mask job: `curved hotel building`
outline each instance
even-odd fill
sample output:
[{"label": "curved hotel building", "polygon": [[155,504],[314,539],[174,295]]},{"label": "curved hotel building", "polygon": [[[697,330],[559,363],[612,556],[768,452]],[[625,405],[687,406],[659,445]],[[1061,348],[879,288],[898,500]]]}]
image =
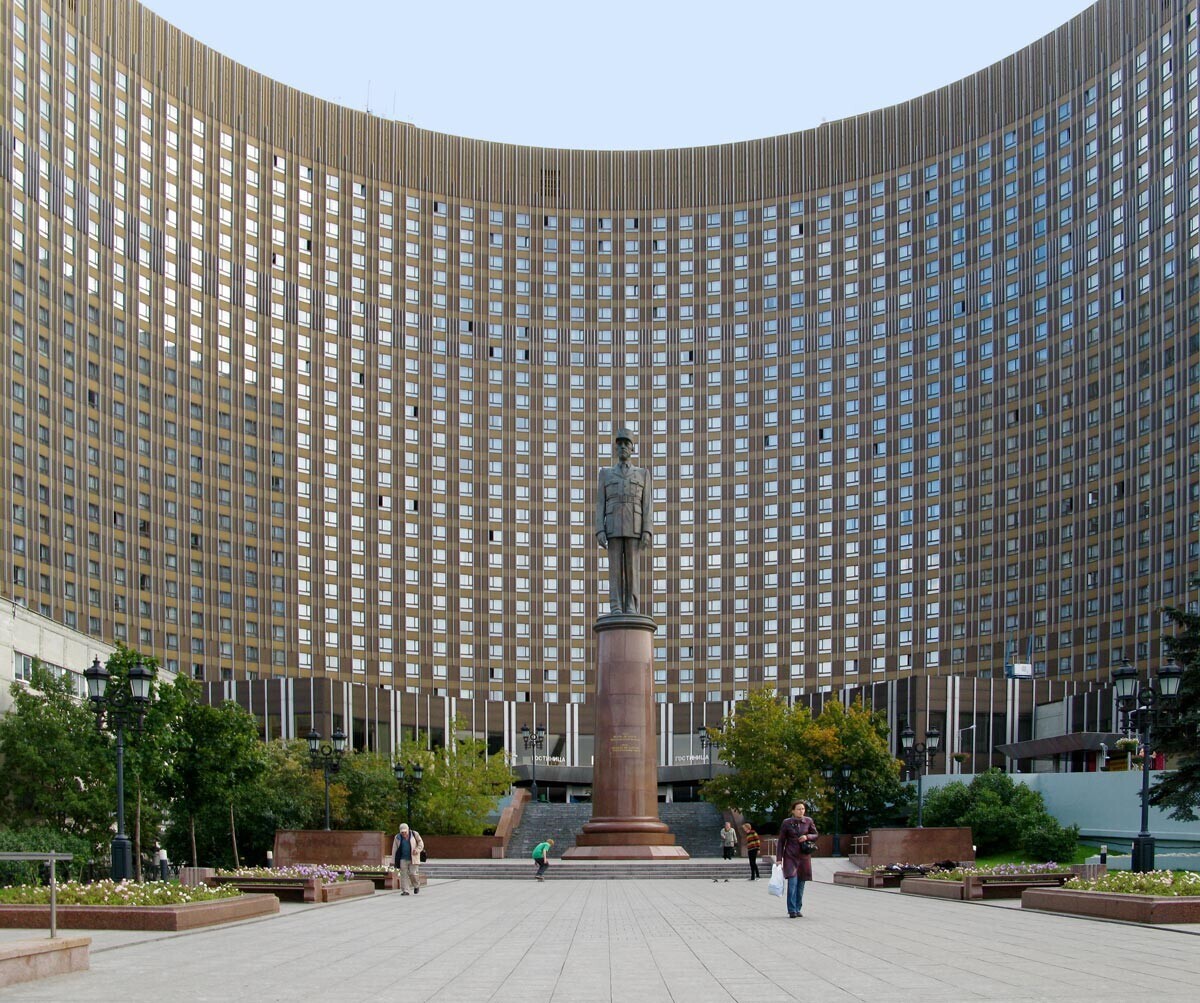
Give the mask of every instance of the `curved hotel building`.
[{"label": "curved hotel building", "polygon": [[[1200,559],[1200,164],[1197,0],[1103,0],[1029,48],[933,94],[812,130],[708,148],[600,152],[515,146],[445,135],[327,103],[261,76],[196,42],[132,0],[4,0],[0,39],[5,85],[0,137],[4,504],[0,581],[8,599],[103,642],[133,645],[254,709],[271,737],[342,724],[358,746],[389,748],[405,728],[444,729],[453,717],[513,750],[522,724],[546,724],[550,764],[590,764],[595,616],[607,606],[605,559],[593,536],[596,476],[621,425],[636,430],[639,463],[652,471],[655,541],[644,572],[652,584],[662,766],[699,759],[693,735],[760,686],[808,703],[861,697],[899,723],[941,727],[947,751],[970,748],[973,767],[1032,754],[1043,735],[1111,728],[1110,667],[1126,656],[1145,670],[1162,659],[1162,606],[1180,602]],[[1078,769],[1087,743],[1066,744]]]}]

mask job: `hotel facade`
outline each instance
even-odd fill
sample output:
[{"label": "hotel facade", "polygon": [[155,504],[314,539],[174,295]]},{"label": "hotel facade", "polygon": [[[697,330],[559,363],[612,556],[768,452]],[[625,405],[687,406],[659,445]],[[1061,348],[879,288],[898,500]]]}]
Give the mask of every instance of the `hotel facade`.
[{"label": "hotel facade", "polygon": [[[387,749],[410,728],[444,731],[456,716],[498,748],[521,752],[520,726],[547,725],[546,761],[570,769],[590,765],[595,617],[607,606],[605,558],[593,535],[596,476],[621,425],[637,431],[637,461],[653,473],[654,544],[645,566],[656,622],[654,681],[664,768],[701,760],[695,733],[761,686],[810,704],[861,697],[900,726],[941,727],[947,752],[971,749],[970,769],[1005,760],[995,747],[1114,726],[1108,672],[1123,657],[1151,670],[1162,660],[1162,606],[1180,603],[1200,560],[1200,102],[1197,0],[1101,1],[1050,35],[981,72],[910,102],[796,133],[711,148],[597,152],[514,146],[444,135],[325,102],[268,79],[198,43],[132,0],[4,0],[0,39],[5,81],[0,119],[3,507],[0,581],[5,599],[106,644],[124,642],[253,709],[271,738],[344,726],[357,746]],[[1080,743],[1063,750],[1074,769],[1087,766]]]}]

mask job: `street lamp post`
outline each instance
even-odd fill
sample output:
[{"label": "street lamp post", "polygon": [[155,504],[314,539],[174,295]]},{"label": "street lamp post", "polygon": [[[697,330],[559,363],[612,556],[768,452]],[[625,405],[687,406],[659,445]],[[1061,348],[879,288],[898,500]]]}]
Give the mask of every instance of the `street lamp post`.
[{"label": "street lamp post", "polygon": [[[959,729],[957,747],[957,752],[961,753],[962,749],[962,736],[969,731],[972,735],[972,749],[971,751],[972,775],[975,771],[975,734],[976,724]],[[961,774],[961,762],[958,767]]]},{"label": "street lamp post", "polygon": [[918,813],[917,828],[923,827],[923,775],[937,752],[940,744],[940,731],[934,726],[926,731],[924,742],[915,743],[915,731],[907,724],[900,735],[903,757],[910,772],[916,770],[918,789]]},{"label": "street lamp post", "polygon": [[1173,663],[1160,667],[1156,680],[1140,681],[1137,669],[1127,659],[1111,673],[1119,709],[1124,717],[1126,731],[1135,730],[1142,750],[1142,761],[1140,831],[1132,843],[1131,872],[1154,871],[1155,859],[1155,841],[1149,830],[1149,791],[1150,751],[1153,734],[1173,721],[1183,673],[1182,669]]},{"label": "street lamp post", "polygon": [[822,774],[826,781],[831,784],[834,795],[834,832],[831,856],[836,857],[841,856],[840,810],[840,806],[845,787],[851,777],[852,767],[844,762],[840,767],[836,768],[829,763],[822,767]]},{"label": "street lamp post", "polygon": [[538,751],[544,746],[546,738],[546,728],[540,723],[532,733],[528,725],[524,725],[521,730],[522,739],[526,750],[531,750],[531,795],[534,802],[538,801],[538,788],[536,778],[536,763]]},{"label": "street lamp post", "polygon": [[712,750],[720,746],[720,732],[715,730],[711,731],[702,725],[697,732],[708,766],[708,779],[712,781],[714,774],[713,754]]},{"label": "street lamp post", "polygon": [[310,768],[323,770],[324,784],[325,830],[329,831],[331,827],[330,802],[330,777],[339,771],[346,744],[346,736],[339,726],[332,732],[331,743],[323,743],[322,736],[313,726],[307,736],[310,756]]},{"label": "street lamp post", "polygon": [[111,875],[114,882],[133,878],[132,845],[124,826],[124,729],[127,724],[141,732],[145,712],[150,700],[150,684],[155,674],[139,659],[128,671],[128,685],[112,686],[110,674],[97,656],[90,667],[84,672],[90,702],[96,717],[97,730],[101,730],[106,726],[114,731],[116,739],[117,805],[116,814],[116,832],[111,845]]},{"label": "street lamp post", "polygon": [[405,792],[407,809],[406,818],[407,823],[412,826],[414,821],[412,814],[412,800],[414,792],[419,788],[423,778],[423,766],[419,763],[410,763],[407,770],[402,762],[397,761],[393,765],[393,771],[399,787]]}]

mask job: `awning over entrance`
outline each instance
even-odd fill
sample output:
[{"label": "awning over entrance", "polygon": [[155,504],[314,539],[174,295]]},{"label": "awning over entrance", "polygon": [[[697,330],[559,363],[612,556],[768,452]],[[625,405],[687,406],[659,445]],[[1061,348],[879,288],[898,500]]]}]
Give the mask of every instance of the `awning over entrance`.
[{"label": "awning over entrance", "polygon": [[1115,752],[1115,743],[1124,736],[1114,733],[1079,732],[995,746],[998,752],[1012,759],[1033,759],[1048,758],[1080,751],[1100,751],[1102,745],[1106,746],[1110,752]]}]

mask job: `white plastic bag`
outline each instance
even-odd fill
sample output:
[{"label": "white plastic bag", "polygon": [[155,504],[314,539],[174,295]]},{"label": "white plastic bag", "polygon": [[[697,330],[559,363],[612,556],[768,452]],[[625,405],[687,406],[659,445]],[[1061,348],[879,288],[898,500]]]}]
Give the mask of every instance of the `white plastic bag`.
[{"label": "white plastic bag", "polygon": [[771,895],[780,897],[783,896],[785,887],[785,880],[782,866],[780,862],[774,862],[772,869],[771,876],[768,883],[768,891]]}]

